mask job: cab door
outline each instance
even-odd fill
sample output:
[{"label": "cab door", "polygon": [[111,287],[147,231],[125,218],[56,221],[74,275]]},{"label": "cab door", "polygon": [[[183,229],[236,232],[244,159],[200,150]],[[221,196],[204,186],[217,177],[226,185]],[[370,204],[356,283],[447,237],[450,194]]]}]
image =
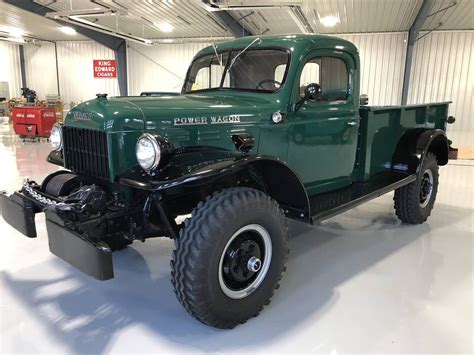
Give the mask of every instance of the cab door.
[{"label": "cab door", "polygon": [[304,88],[311,83],[315,83],[321,86],[321,93],[314,98],[296,106],[289,115],[289,136],[288,163],[299,175],[310,194],[331,190],[351,184],[356,157],[359,122],[359,112],[353,93],[353,81],[355,65],[351,56],[341,51],[319,50],[313,52],[302,61],[296,77],[292,100],[296,104],[304,95]]}]

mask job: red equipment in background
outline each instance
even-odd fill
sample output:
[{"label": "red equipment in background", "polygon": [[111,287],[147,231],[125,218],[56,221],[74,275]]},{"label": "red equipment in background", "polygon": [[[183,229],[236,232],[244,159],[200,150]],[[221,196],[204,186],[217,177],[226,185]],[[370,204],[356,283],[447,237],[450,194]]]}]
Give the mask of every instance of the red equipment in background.
[{"label": "red equipment in background", "polygon": [[52,127],[57,121],[56,116],[55,109],[48,107],[26,106],[14,107],[12,111],[14,133],[23,138],[27,137],[34,138],[44,137],[49,138]]}]

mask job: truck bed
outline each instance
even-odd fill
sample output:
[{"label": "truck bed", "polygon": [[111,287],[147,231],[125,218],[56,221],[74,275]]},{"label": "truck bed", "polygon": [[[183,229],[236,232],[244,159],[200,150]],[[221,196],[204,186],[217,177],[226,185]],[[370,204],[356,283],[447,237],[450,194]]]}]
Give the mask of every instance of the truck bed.
[{"label": "truck bed", "polygon": [[392,162],[393,155],[400,139],[406,130],[414,128],[428,128],[445,130],[449,102],[441,102],[437,103],[432,103],[402,106],[364,106],[360,108],[360,128],[354,180],[363,182],[370,180],[376,175],[382,172],[393,169]]}]

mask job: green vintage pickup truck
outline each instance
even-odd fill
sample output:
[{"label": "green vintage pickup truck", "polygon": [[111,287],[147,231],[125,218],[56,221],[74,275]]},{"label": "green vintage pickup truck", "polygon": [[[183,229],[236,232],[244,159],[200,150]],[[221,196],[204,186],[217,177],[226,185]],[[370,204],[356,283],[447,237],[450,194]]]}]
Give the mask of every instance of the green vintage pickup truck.
[{"label": "green vintage pickup truck", "polygon": [[[65,168],[46,177],[41,184],[27,179],[18,192],[0,194],[3,218],[27,237],[36,237],[35,213],[45,212],[50,251],[85,273],[101,280],[113,279],[112,251],[122,249],[134,241],[161,236],[174,239],[176,247],[171,260],[171,277],[177,298],[189,313],[203,323],[220,328],[231,328],[257,315],[270,300],[282,276],[288,252],[287,218],[310,223],[322,221],[393,190],[396,214],[404,223],[417,224],[426,221],[434,205],[438,187],[438,166],[447,164],[449,145],[445,132],[446,124],[455,121],[448,113],[448,102],[408,106],[372,107],[367,105],[367,97],[359,94],[360,68],[358,50],[352,43],[335,37],[316,35],[285,35],[241,38],[205,48],[196,55],[188,70],[180,96],[106,98],[105,94],[77,106],[68,113],[64,125],[56,125],[50,137],[53,149],[47,161]],[[177,216],[190,215],[183,223],[177,223]]]}]

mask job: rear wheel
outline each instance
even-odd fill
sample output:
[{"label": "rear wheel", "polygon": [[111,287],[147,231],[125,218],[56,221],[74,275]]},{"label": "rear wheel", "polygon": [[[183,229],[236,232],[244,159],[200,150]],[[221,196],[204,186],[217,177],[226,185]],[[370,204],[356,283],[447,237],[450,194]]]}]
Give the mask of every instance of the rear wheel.
[{"label": "rear wheel", "polygon": [[281,277],[288,252],[287,243],[288,232],[285,218],[277,203],[262,192],[248,188],[232,188],[215,194],[207,198],[206,202],[201,202],[193,212],[191,218],[185,221],[185,227],[181,230],[171,262],[171,270],[172,280],[177,298],[189,313],[203,323],[219,328],[232,328],[254,316],[257,316],[264,306],[269,303]]},{"label": "rear wheel", "polygon": [[419,224],[425,222],[431,213],[435,202],[438,188],[438,166],[436,156],[432,153],[427,153],[423,161],[420,173],[416,181],[395,190],[394,200],[395,204],[395,210],[398,217],[403,222],[411,224]]}]

